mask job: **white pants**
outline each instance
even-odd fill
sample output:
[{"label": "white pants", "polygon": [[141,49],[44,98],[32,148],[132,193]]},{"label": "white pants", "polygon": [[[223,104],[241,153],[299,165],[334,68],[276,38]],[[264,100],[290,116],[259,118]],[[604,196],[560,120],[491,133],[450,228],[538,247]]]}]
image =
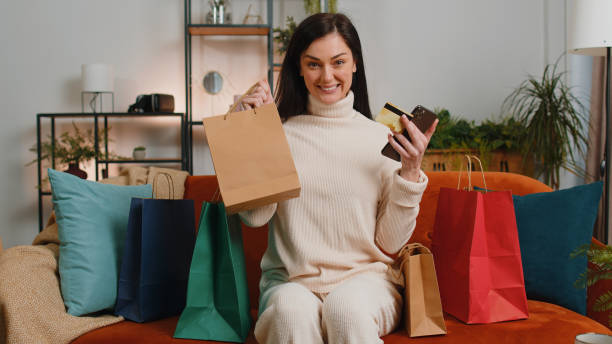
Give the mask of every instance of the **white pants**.
[{"label": "white pants", "polygon": [[307,344],[324,343],[336,344],[345,343],[357,343],[361,344],[384,343],[380,338],[394,330],[400,320],[403,300],[399,290],[394,284],[377,275],[369,274],[362,274],[345,281],[328,294],[315,294],[299,283],[288,282],[275,286],[264,292],[261,299],[265,304],[255,326],[255,337],[260,344],[309,343]]}]

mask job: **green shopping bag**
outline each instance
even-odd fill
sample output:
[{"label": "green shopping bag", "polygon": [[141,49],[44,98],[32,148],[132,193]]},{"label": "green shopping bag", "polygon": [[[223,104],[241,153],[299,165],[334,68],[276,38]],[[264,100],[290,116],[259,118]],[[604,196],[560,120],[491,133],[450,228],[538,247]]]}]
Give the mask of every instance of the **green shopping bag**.
[{"label": "green shopping bag", "polygon": [[249,333],[251,326],[251,321],[249,313],[249,301],[242,238],[241,224],[238,215],[227,216],[223,203],[205,203],[202,208],[198,232],[189,274],[186,306],[179,319],[174,334],[175,338],[237,342],[244,342]]}]

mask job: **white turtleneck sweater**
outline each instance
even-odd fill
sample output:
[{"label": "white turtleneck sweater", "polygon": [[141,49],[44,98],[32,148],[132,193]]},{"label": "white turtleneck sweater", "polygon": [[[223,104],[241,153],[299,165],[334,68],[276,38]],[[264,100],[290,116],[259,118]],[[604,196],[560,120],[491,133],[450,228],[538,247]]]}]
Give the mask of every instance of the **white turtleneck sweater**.
[{"label": "white turtleneck sweater", "polygon": [[308,114],[289,118],[283,125],[301,184],[300,197],[239,214],[246,224],[257,228],[269,222],[268,247],[261,262],[262,276],[260,287],[262,292],[275,285],[289,281],[297,282],[318,293],[327,293],[340,283],[360,273],[367,272],[376,273],[397,283],[388,266],[394,261],[384,253],[396,253],[408,240],[413,232],[422,194],[427,184],[427,178],[422,171],[418,183],[408,182],[398,174],[401,164],[383,156],[380,151],[387,141],[388,128],[363,116],[353,108],[354,94],[350,92],[345,98],[332,105],[326,105],[309,95]]}]

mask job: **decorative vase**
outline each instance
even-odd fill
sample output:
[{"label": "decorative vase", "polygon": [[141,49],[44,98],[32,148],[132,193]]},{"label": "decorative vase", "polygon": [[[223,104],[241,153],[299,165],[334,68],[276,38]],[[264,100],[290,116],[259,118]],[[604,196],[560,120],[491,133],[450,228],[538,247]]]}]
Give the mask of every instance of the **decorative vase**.
[{"label": "decorative vase", "polygon": [[69,165],[68,169],[63,172],[65,172],[69,173],[78,177],[82,179],[87,179],[87,175],[86,171],[80,169],[78,163],[69,163]]},{"label": "decorative vase", "polygon": [[206,24],[232,24],[232,16],[229,10],[229,5],[230,5],[228,0],[220,1],[222,0],[213,0],[210,2],[211,10],[206,17]]}]

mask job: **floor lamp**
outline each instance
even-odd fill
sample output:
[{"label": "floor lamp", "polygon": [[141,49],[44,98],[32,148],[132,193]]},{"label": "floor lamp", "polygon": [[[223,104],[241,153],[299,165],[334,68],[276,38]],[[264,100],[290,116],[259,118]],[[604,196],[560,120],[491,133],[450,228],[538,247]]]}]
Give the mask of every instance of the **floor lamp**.
[{"label": "floor lamp", "polygon": [[610,184],[611,146],[610,148],[612,129],[612,121],[610,111],[610,79],[611,69],[610,62],[612,42],[612,0],[571,0],[571,6],[569,7],[568,34],[568,50],[570,53],[594,56],[606,56],[606,63],[607,73],[605,91],[605,121],[606,125],[605,136],[605,157],[602,163],[605,183],[604,198],[605,202],[604,213],[604,221],[605,227],[604,242],[608,242],[610,214]]}]

